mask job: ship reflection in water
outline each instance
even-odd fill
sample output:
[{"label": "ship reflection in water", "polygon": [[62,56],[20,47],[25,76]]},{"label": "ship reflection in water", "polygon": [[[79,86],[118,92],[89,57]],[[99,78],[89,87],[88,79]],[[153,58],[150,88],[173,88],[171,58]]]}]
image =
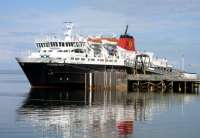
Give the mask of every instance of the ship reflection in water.
[{"label": "ship reflection in water", "polygon": [[190,102],[191,98],[184,95],[179,95],[156,93],[137,93],[115,92],[93,92],[92,105],[87,104],[89,98],[85,92],[81,90],[57,89],[31,89],[29,94],[25,100],[23,104],[18,111],[19,121],[24,121],[31,124],[32,126],[37,128],[41,133],[42,137],[82,137],[86,138],[91,137],[95,137],[102,138],[107,137],[111,138],[120,137],[133,137],[136,130],[135,129],[137,126],[137,122],[146,122],[150,121],[154,118],[154,114],[160,113],[164,112],[168,110],[174,105],[181,105],[186,102]]}]

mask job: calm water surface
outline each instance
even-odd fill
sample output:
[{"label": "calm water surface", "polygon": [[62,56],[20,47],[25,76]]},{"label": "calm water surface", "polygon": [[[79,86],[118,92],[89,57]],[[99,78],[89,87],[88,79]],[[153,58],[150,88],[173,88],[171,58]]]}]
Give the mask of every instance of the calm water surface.
[{"label": "calm water surface", "polygon": [[88,138],[92,137],[101,138],[121,138],[125,137],[136,138],[200,138],[200,96],[196,94],[160,93],[161,92],[143,93],[134,92],[130,93],[122,92],[97,92],[93,94],[93,102],[91,106],[85,103],[85,98],[84,91],[80,90],[60,89],[31,89],[23,73],[13,71],[8,72],[0,72],[0,138],[33,138],[37,137],[52,138],[56,137],[65,138]]}]

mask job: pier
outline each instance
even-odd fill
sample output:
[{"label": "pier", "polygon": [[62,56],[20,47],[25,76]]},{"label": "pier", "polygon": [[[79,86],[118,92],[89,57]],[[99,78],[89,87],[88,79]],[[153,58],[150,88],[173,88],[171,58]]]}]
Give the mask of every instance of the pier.
[{"label": "pier", "polygon": [[128,74],[122,71],[118,72],[110,70],[107,70],[103,72],[94,71],[96,72],[90,73],[88,74],[85,80],[86,82],[85,89],[87,92],[87,88],[90,92],[93,91],[138,91],[143,92],[141,91],[149,92],[153,91],[168,92],[190,93],[198,93],[200,89],[200,78],[188,78],[183,76],[183,74],[177,73],[156,74]]},{"label": "pier", "polygon": [[200,79],[198,78],[194,79],[190,79],[185,77],[179,76],[174,75],[176,74],[166,74],[162,75],[152,74],[136,74],[132,75],[128,75],[127,82],[128,80],[128,90],[131,91],[136,89],[151,91],[161,90],[163,92],[171,92],[169,91],[177,92],[181,92],[186,93],[192,92],[190,93],[198,92],[199,90]]}]

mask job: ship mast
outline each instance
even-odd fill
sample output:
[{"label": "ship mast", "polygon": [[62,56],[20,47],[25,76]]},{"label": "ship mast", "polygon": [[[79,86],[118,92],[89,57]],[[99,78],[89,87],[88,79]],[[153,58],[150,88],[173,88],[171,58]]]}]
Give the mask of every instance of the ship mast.
[{"label": "ship mast", "polygon": [[124,35],[127,35],[128,29],[128,25],[127,23]]},{"label": "ship mast", "polygon": [[72,35],[73,23],[71,22],[64,22],[65,26],[64,37],[65,35],[65,41],[71,41],[72,39]]}]

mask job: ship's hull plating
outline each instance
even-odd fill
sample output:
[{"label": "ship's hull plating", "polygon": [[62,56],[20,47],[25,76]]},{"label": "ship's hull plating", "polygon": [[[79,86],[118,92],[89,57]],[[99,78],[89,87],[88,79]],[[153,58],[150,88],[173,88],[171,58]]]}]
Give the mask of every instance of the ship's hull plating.
[{"label": "ship's hull plating", "polygon": [[95,71],[103,71],[112,69],[114,71],[125,71],[130,73],[131,69],[124,66],[106,65],[97,65],[79,64],[59,63],[44,63],[18,62],[22,69],[26,75],[32,87],[61,87],[59,86],[65,87],[69,87],[67,86],[74,87],[79,87],[83,86],[84,88],[85,81],[86,76],[87,78],[87,73]]}]

